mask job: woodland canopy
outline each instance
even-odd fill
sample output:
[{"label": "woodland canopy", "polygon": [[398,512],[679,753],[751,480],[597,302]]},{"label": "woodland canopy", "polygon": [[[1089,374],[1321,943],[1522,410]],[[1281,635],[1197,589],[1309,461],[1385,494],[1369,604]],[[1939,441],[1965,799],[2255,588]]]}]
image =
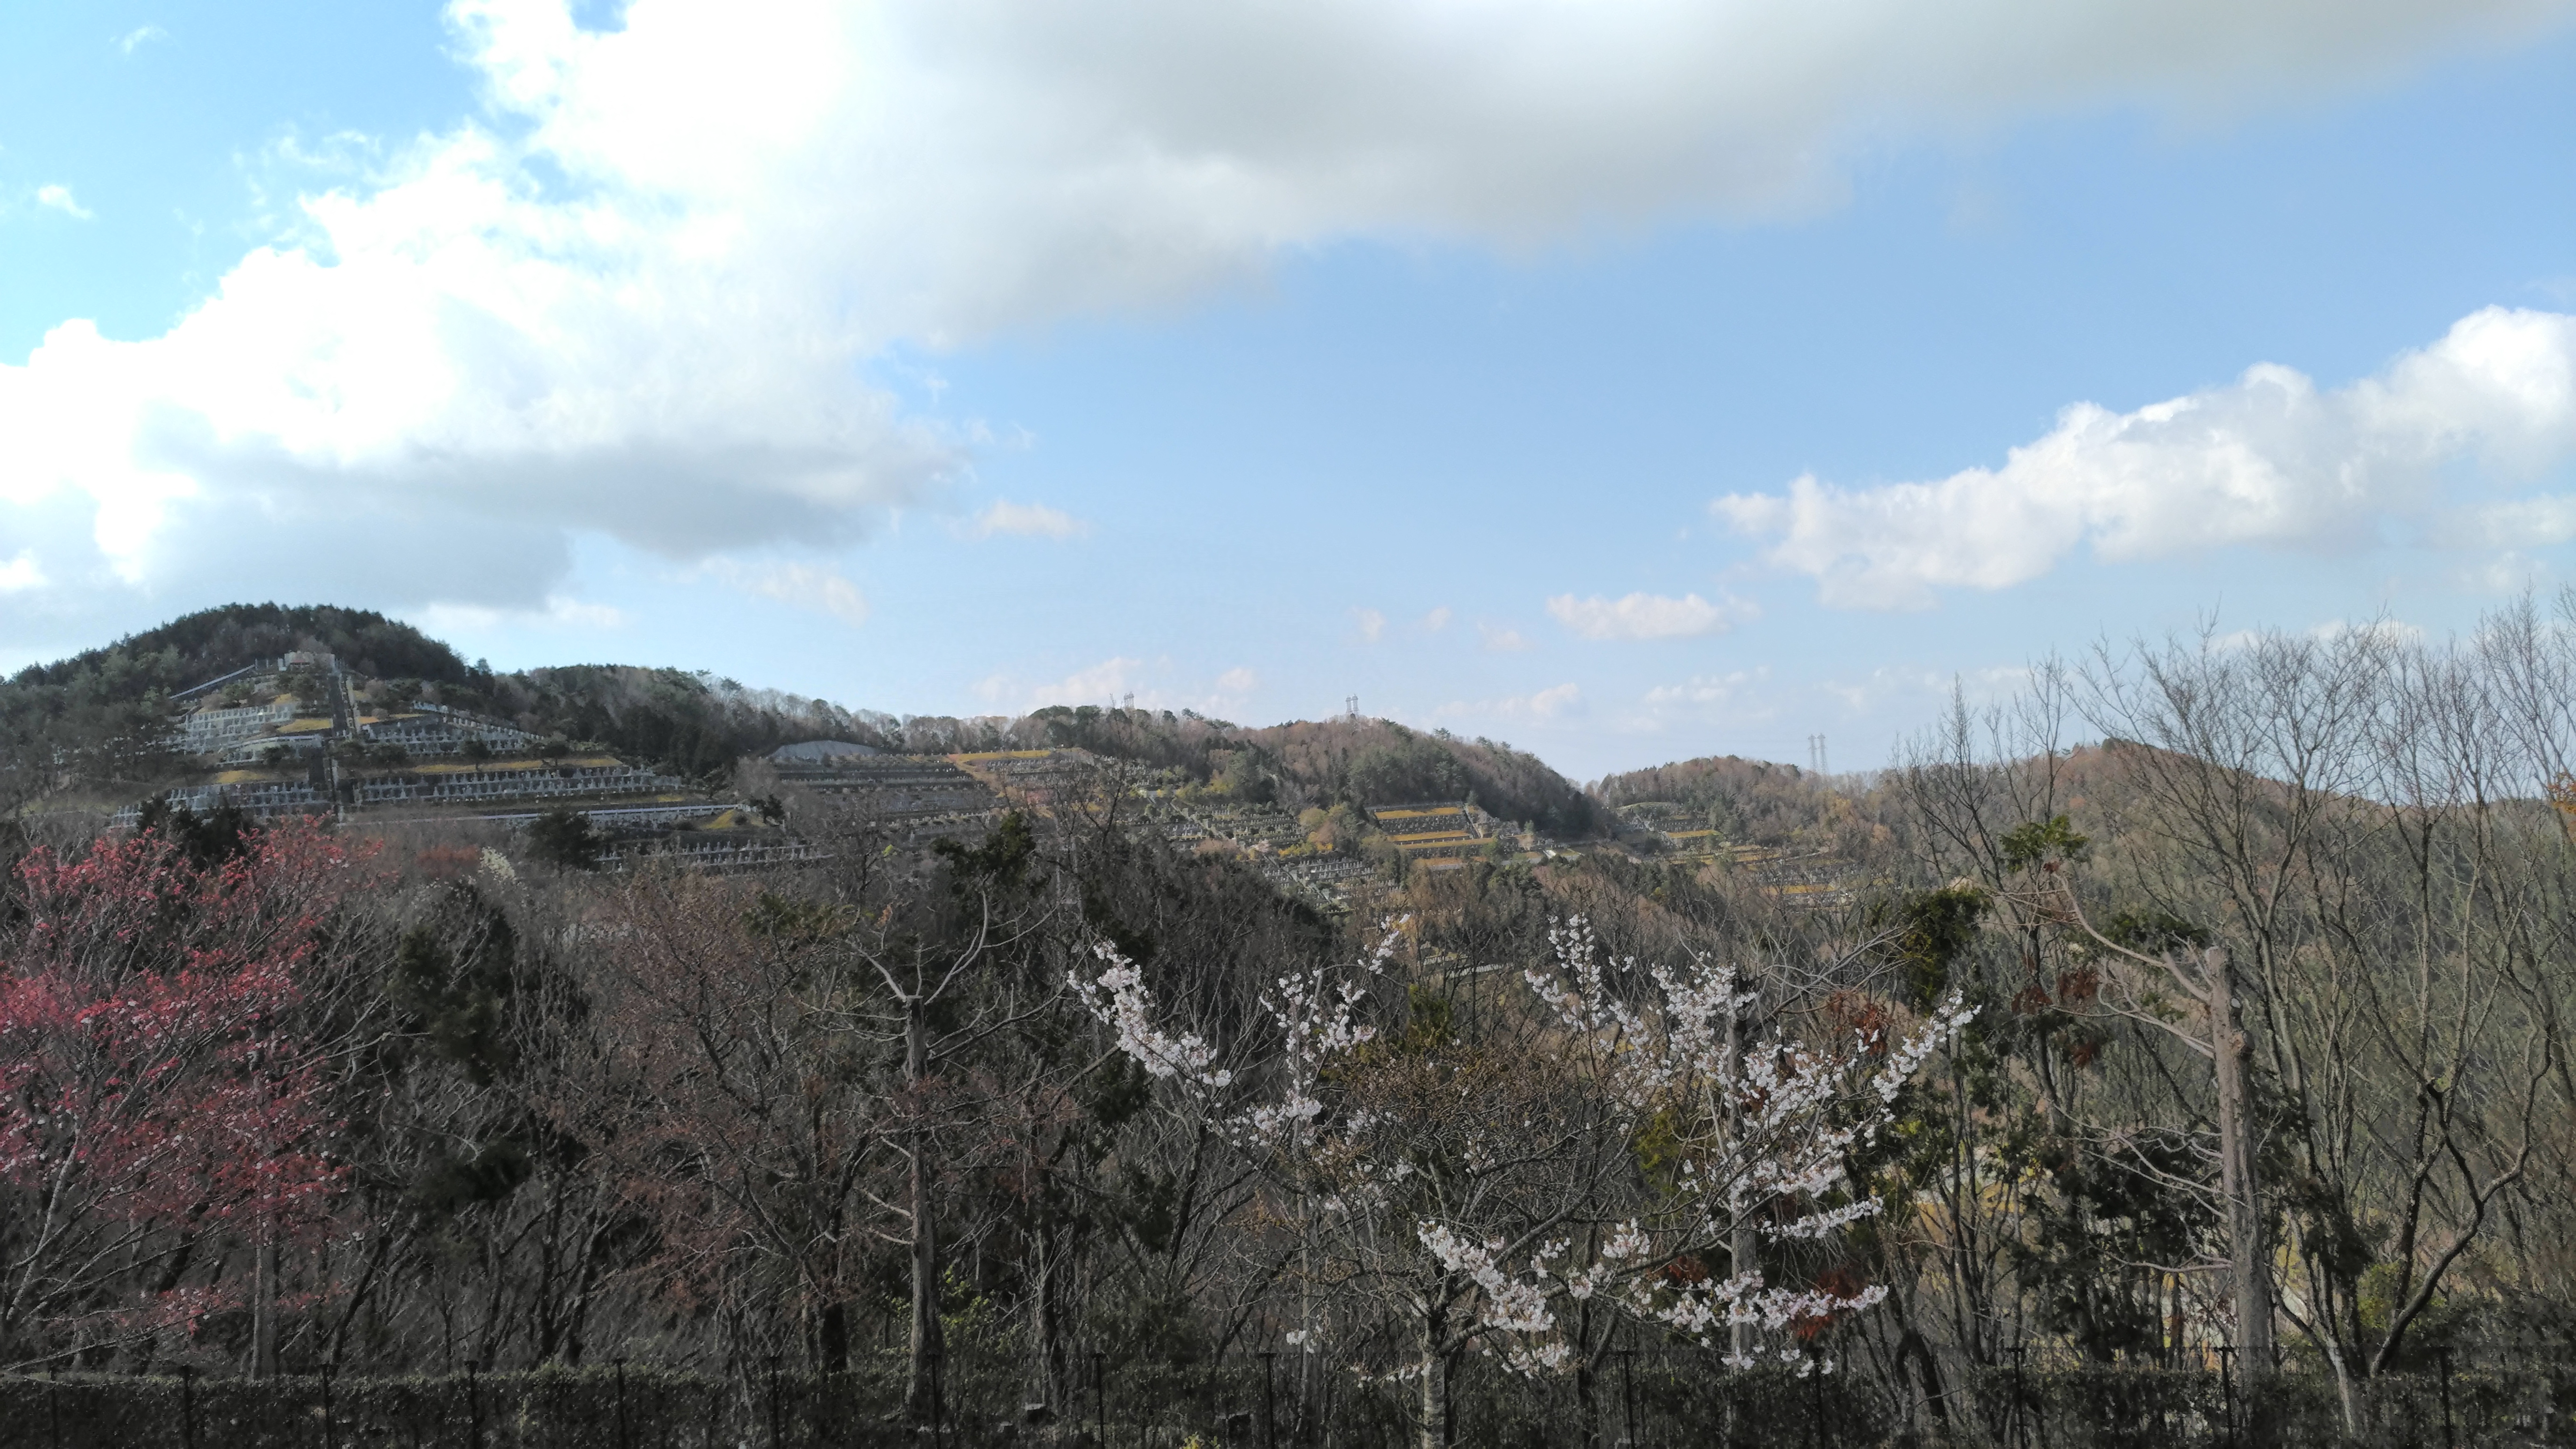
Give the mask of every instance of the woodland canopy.
[{"label": "woodland canopy", "polygon": [[[1094,784],[918,850],[844,800],[788,792],[779,807],[829,858],[771,874],[596,873],[574,860],[307,824],[160,818],[124,835],[21,811],[0,909],[0,1366],[262,1374],[298,1362],[360,1375],[628,1361],[743,1381],[774,1358],[809,1373],[898,1364],[907,1412],[927,1415],[967,1364],[997,1396],[1074,1412],[1090,1365],[1277,1353],[1284,1415],[1369,1384],[1423,1445],[1449,1441],[1457,1386],[1480,1374],[1560,1386],[1587,1435],[1611,1436],[1607,1375],[1626,1351],[1678,1347],[1831,1382],[1893,1433],[1990,1443],[1986,1378],[2038,1353],[2102,1365],[2203,1363],[2224,1349],[2249,1394],[2277,1375],[2319,1385],[2344,1430],[2373,1434],[2390,1385],[2446,1356],[2576,1334],[2576,1088],[2565,1032],[2576,1003],[2576,619],[2521,605],[2448,646],[2381,631],[2171,639],[2042,667],[2017,699],[1968,705],[1866,780],[1710,759],[1573,788],[1508,747],[1421,734],[1062,711],[1001,724],[1099,757]],[[1129,769],[1182,767],[1298,803],[1472,794],[1495,813],[1572,834],[1652,802],[1741,841],[1837,851],[1855,884],[1818,904],[1732,862],[1598,837],[1552,860],[1477,859],[1378,879],[1333,917],[1282,894],[1241,856],[1184,850],[1132,824]],[[14,706],[59,731],[119,670],[162,678],[277,645],[255,611],[197,644],[147,638],[13,681]],[[687,677],[577,727],[630,730],[652,708],[734,751],[789,712],[736,687]],[[566,671],[501,678],[404,644],[417,679],[537,711]],[[848,718],[849,732],[901,748],[911,723]],[[336,646],[398,652],[354,614]]]}]

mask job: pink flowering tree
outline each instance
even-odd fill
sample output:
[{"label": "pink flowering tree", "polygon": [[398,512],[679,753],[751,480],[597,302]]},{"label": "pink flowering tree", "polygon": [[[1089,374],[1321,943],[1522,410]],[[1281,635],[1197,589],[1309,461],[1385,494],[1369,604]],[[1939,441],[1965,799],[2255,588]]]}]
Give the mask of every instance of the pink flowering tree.
[{"label": "pink flowering tree", "polygon": [[[0,1298],[0,1351],[16,1362],[194,1328],[208,1313],[242,1306],[254,1279],[273,1289],[275,1247],[321,1235],[342,1170],[329,1158],[321,1056],[292,1026],[327,915],[362,874],[337,841],[298,824],[255,834],[235,857],[204,866],[153,833],[101,840],[78,857],[34,851],[16,866],[10,924],[0,928]],[[247,1251],[268,1273],[226,1267],[227,1255]]]},{"label": "pink flowering tree", "polygon": [[1897,1091],[1968,1017],[1954,1000],[1900,1040],[1876,1024],[1811,1041],[1747,1031],[1754,996],[1727,965],[1700,959],[1678,968],[1608,960],[1579,918],[1552,931],[1550,965],[1525,973],[1530,995],[1500,1004],[1465,1031],[1434,998],[1408,991],[1405,1020],[1370,993],[1387,980],[1393,940],[1352,968],[1283,979],[1261,1001],[1271,1027],[1258,1051],[1165,1028],[1139,971],[1104,945],[1101,975],[1073,985],[1127,1054],[1162,1082],[1170,1107],[1254,1162],[1270,1181],[1300,1288],[1296,1346],[1414,1384],[1423,1445],[1447,1444],[1447,1373],[1460,1352],[1481,1352],[1526,1375],[1567,1371],[1583,1359],[1575,1322],[1605,1309],[1727,1351],[1732,1362],[1831,1372],[1832,1359],[1798,1345],[1802,1332],[1877,1303],[1884,1290],[1771,1284],[1760,1269],[1760,1242],[1826,1240],[1880,1205],[1853,1185],[1844,1166],[1889,1121]]}]

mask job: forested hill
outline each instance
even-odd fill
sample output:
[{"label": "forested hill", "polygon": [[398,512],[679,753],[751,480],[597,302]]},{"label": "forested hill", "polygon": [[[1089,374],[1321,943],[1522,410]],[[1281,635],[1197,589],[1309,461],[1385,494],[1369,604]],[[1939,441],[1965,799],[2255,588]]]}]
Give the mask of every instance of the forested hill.
[{"label": "forested hill", "polygon": [[598,745],[691,778],[718,777],[738,759],[796,741],[831,738],[914,754],[1072,746],[1149,768],[1170,769],[1244,797],[1304,807],[1471,799],[1496,816],[1562,835],[1591,835],[1607,818],[1593,798],[1535,757],[1497,742],[1418,732],[1381,719],[1339,719],[1249,728],[1183,711],[1050,707],[1022,717],[900,717],[742,685],[714,674],[613,664],[570,665],[499,674],[407,624],[361,609],[261,604],[208,609],[59,662],[29,667],[0,685],[0,744],[60,759],[82,783],[107,787],[152,778],[172,763],[158,751],[175,694],[295,650],[328,651],[350,672],[386,681],[417,700],[486,715],[538,734]]},{"label": "forested hill", "polygon": [[464,684],[474,673],[449,646],[374,612],[318,606],[258,604],[205,610],[54,663],[29,666],[0,685],[0,744],[42,750],[75,765],[81,775],[108,780],[150,770],[157,738],[166,722],[170,695],[299,648],[326,650],[360,673]]},{"label": "forested hill", "polygon": [[[1187,713],[1057,706],[1000,727],[1007,744],[1074,747],[1156,768],[1171,768],[1249,798],[1279,801],[1299,808],[1470,799],[1495,816],[1566,836],[1590,835],[1603,828],[1607,819],[1591,796],[1536,757],[1489,739],[1466,740],[1441,731],[1424,733],[1384,719],[1340,718],[1248,728]],[[922,735],[926,721],[906,722],[906,737]]]},{"label": "forested hill", "polygon": [[166,763],[155,747],[169,716],[172,695],[294,650],[326,651],[355,674],[391,681],[418,699],[490,715],[538,734],[596,743],[696,778],[722,771],[742,755],[817,736],[875,742],[882,717],[862,718],[822,701],[785,696],[682,670],[586,664],[501,674],[464,660],[449,645],[379,613],[333,607],[257,604],[208,609],[55,663],[31,666],[0,685],[0,744],[41,751],[66,763],[85,782],[103,784],[149,777]]}]

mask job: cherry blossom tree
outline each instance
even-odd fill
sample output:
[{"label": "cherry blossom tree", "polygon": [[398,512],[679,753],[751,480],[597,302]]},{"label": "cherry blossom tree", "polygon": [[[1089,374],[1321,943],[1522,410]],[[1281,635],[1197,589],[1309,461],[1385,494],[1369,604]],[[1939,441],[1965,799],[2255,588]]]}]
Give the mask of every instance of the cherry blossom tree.
[{"label": "cherry blossom tree", "polygon": [[[1756,1000],[1731,966],[1703,958],[1675,968],[1607,958],[1579,917],[1551,931],[1551,965],[1530,971],[1516,1030],[1468,1040],[1415,1012],[1400,1033],[1368,1019],[1371,986],[1387,978],[1395,936],[1354,967],[1280,979],[1261,1001],[1270,1029],[1254,1053],[1163,1026],[1140,971],[1103,943],[1099,976],[1071,983],[1124,1052],[1162,1082],[1176,1109],[1262,1165],[1278,1190],[1306,1282],[1326,1288],[1323,1317],[1304,1294],[1293,1339],[1313,1353],[1355,1347],[1370,1325],[1327,1321],[1334,1301],[1392,1307],[1412,1325],[1406,1356],[1389,1373],[1416,1386],[1422,1444],[1448,1443],[1446,1374],[1459,1352],[1482,1352],[1525,1375],[1564,1371],[1578,1356],[1566,1325],[1576,1306],[1594,1302],[1709,1346],[1725,1345],[1731,1363],[1784,1362],[1803,1375],[1835,1366],[1795,1341],[1825,1322],[1875,1305],[1883,1289],[1772,1284],[1747,1246],[1759,1241],[1820,1242],[1881,1206],[1849,1180],[1846,1164],[1889,1122],[1898,1090],[1970,1016],[1954,997],[1901,1040],[1876,1023],[1809,1041],[1778,1034],[1749,1043],[1742,1024]],[[1639,1190],[1636,1145],[1652,1141],[1658,1164]]]}]

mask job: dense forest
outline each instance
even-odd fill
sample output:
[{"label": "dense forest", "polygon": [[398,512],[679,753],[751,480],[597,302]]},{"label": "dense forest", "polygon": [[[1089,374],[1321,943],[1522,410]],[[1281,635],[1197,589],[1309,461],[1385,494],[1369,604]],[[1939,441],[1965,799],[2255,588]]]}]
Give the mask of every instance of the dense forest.
[{"label": "dense forest", "polygon": [[[909,851],[847,800],[793,795],[782,806],[829,860],[760,876],[556,869],[508,849],[299,825],[175,820],[130,835],[24,814],[0,915],[0,1367],[245,1376],[319,1364],[349,1375],[634,1363],[750,1387],[761,1370],[890,1375],[886,1414],[923,1421],[968,1400],[1076,1417],[1105,1372],[1269,1353],[1283,1441],[1342,1434],[1357,1403],[1412,1442],[1609,1442],[1635,1423],[1630,1354],[1680,1352],[1831,1393],[1862,1442],[2018,1443],[2023,1374],[2217,1365],[2253,1437],[2409,1441],[2409,1384],[2453,1365],[2576,1357],[2576,1088],[2563,1025],[2576,1007],[2576,616],[2519,606],[2438,647],[2379,630],[2158,641],[2040,668],[2020,698],[1950,716],[1864,782],[1723,758],[1611,778],[1584,797],[1516,751],[1373,723],[1274,727],[1075,709],[973,727],[1304,801],[1465,797],[1570,834],[1621,806],[1669,805],[1738,840],[1829,840],[1863,880],[1847,902],[1801,904],[1727,863],[1586,849],[1387,879],[1332,917],[1282,896],[1238,856],[1184,851],[1133,827],[1120,771],[979,834]],[[346,619],[349,653],[586,737],[687,717],[733,748],[799,710],[699,677],[577,670],[495,678]],[[83,700],[276,645],[253,623],[127,645],[19,678],[20,698]],[[966,727],[849,716],[849,730],[894,748]]]}]

